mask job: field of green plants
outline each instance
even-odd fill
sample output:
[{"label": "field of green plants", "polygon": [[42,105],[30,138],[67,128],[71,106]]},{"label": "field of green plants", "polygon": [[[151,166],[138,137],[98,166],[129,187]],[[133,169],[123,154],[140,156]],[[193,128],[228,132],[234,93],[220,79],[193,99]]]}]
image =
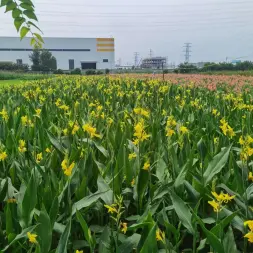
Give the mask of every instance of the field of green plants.
[{"label": "field of green plants", "polygon": [[50,79],[33,81],[0,88],[0,252],[15,253],[85,253],[90,252],[109,253],[113,252],[122,253],[138,252],[142,253],[209,252],[224,253],[253,252],[253,162],[252,95],[253,97],[252,79],[244,77],[190,76],[171,75],[164,81],[147,78],[143,76],[126,77],[104,77],[60,76]]}]

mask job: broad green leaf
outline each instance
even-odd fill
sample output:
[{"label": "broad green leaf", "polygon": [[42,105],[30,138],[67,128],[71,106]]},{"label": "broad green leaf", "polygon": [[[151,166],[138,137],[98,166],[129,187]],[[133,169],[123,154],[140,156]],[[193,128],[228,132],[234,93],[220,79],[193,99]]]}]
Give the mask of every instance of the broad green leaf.
[{"label": "broad green leaf", "polygon": [[7,204],[6,209],[5,215],[6,229],[7,236],[12,233],[14,233],[13,224],[12,218],[12,214],[10,206],[10,204]]},{"label": "broad green leaf", "polygon": [[27,3],[21,3],[20,5],[23,9],[27,10],[34,11],[34,9],[32,5]]},{"label": "broad green leaf", "polygon": [[76,210],[80,210],[84,208],[86,208],[93,204],[94,203],[106,193],[107,191],[105,192],[99,192],[86,197],[85,197],[77,202],[73,204],[72,210],[72,214],[73,216],[76,212]]},{"label": "broad green leaf", "polygon": [[156,235],[156,231],[157,227],[155,224],[150,231],[141,250],[140,249],[140,253],[156,253],[158,249],[157,246]]},{"label": "broad green leaf", "polygon": [[59,209],[59,206],[58,197],[56,196],[53,201],[52,204],[52,205],[50,209],[49,215],[51,223],[51,227],[53,227],[57,217]]},{"label": "broad green leaf", "polygon": [[51,143],[54,147],[54,148],[63,154],[65,154],[65,150],[61,143],[57,140],[58,139],[51,134],[52,133],[47,132],[48,137]]},{"label": "broad green leaf", "polygon": [[40,246],[41,250],[41,252],[48,253],[51,247],[52,235],[52,228],[49,215],[48,215],[46,211],[40,211],[40,214],[38,220],[39,225],[38,225],[37,229],[37,233]]},{"label": "broad green leaf", "polygon": [[27,34],[30,30],[30,29],[25,26],[24,25],[21,29],[20,34],[20,38],[23,39]]},{"label": "broad green leaf", "polygon": [[0,202],[3,202],[6,197],[6,195],[8,191],[8,180],[5,179],[1,181],[0,188],[1,186],[0,191]]},{"label": "broad green leaf", "polygon": [[15,9],[17,6],[17,4],[11,0],[7,3],[5,12],[11,11]]},{"label": "broad green leaf", "polygon": [[135,233],[131,236],[126,238],[122,243],[119,248],[119,252],[122,253],[132,253],[134,249],[136,249],[141,237],[141,235]]},{"label": "broad green leaf", "polygon": [[32,19],[38,21],[38,20],[36,16],[33,11],[29,10],[25,10],[24,12],[23,10],[23,14],[29,18],[30,19]]},{"label": "broad green leaf", "polygon": [[[30,21],[26,22],[29,24],[27,25],[30,25],[36,28],[41,32],[42,32],[40,28],[35,24],[33,23],[35,22]],[[35,35],[37,38],[38,39],[42,42],[40,43],[44,43],[44,40],[43,39],[41,40]],[[36,33],[38,35],[41,37],[40,35]]]},{"label": "broad green leaf", "polygon": [[228,160],[231,147],[233,146],[231,144],[230,146],[225,148],[218,154],[217,154],[209,164],[206,170],[203,175],[204,181],[205,186],[212,180],[215,175],[219,173],[226,164]]},{"label": "broad green leaf", "polygon": [[90,229],[89,228],[81,213],[77,210],[76,215],[79,222],[83,230],[84,236],[86,240],[89,244],[90,248],[93,249],[94,245],[93,240]]},{"label": "broad green leaf", "polygon": [[12,12],[12,16],[14,19],[20,17],[21,13],[22,15],[22,11],[20,11],[20,9],[15,8]]},{"label": "broad green leaf", "polygon": [[142,207],[143,200],[145,191],[148,185],[149,179],[149,171],[142,169],[141,168],[138,176],[137,189],[138,199],[138,203],[140,210]]},{"label": "broad green leaf", "polygon": [[18,17],[14,19],[14,24],[18,32],[20,29],[20,28],[25,21],[25,19],[20,17]]},{"label": "broad green leaf", "polygon": [[225,236],[223,242],[225,253],[238,253],[238,252],[234,236],[233,231],[231,227],[229,227],[228,231]]},{"label": "broad green leaf", "polygon": [[186,163],[181,170],[176,179],[174,185],[175,189],[177,189],[184,184],[184,181],[187,173],[188,167],[188,163]]},{"label": "broad green leaf", "polygon": [[110,156],[109,155],[109,152],[102,146],[97,143],[98,142],[93,141],[94,144],[99,151],[106,157]]},{"label": "broad green leaf", "polygon": [[36,33],[33,33],[33,35],[38,39],[39,43],[40,41],[43,45],[44,41],[40,34]]},{"label": "broad green leaf", "polygon": [[7,5],[7,3],[11,0],[1,0],[1,6],[0,7]]},{"label": "broad green leaf", "polygon": [[195,234],[195,231],[193,227],[191,222],[192,218],[192,215],[189,209],[186,205],[184,201],[172,191],[171,190],[170,195],[176,214],[178,215],[179,219],[182,223],[187,229],[191,234]]},{"label": "broad green leaf", "polygon": [[112,251],[111,241],[110,236],[111,236],[111,232],[108,226],[105,226],[105,227],[100,237],[98,252],[101,253],[111,253]]},{"label": "broad green leaf", "polygon": [[215,235],[207,229],[206,229],[204,224],[200,218],[194,213],[193,214],[201,227],[207,238],[207,240],[213,249],[217,252],[221,253],[225,253],[224,250],[222,243],[220,241],[216,235]]},{"label": "broad green leaf", "polygon": [[160,182],[164,181],[165,177],[165,171],[167,167],[167,166],[164,160],[160,157],[157,163],[156,170],[156,175]]},{"label": "broad green leaf", "polygon": [[218,223],[217,225],[210,230],[210,233],[211,231],[214,235],[219,236],[220,231],[223,231],[225,227],[229,225],[232,221],[237,214],[238,216],[238,212],[238,211],[231,214]]},{"label": "broad green leaf", "polygon": [[67,253],[67,247],[70,233],[71,229],[71,217],[68,223],[65,228],[65,229],[60,238],[57,249],[56,248],[56,253]]},{"label": "broad green leaf", "polygon": [[28,227],[31,223],[33,217],[34,211],[37,201],[37,182],[33,173],[32,174],[25,192],[24,197],[22,203],[21,213],[22,212],[20,223],[23,228],[24,228]]}]

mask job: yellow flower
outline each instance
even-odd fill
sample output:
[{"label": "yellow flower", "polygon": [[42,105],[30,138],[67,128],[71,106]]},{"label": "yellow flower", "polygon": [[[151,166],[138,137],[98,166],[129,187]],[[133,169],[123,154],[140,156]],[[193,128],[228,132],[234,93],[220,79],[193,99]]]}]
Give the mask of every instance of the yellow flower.
[{"label": "yellow flower", "polygon": [[168,128],[167,131],[167,132],[166,136],[169,137],[170,137],[175,134],[175,131],[172,129]]},{"label": "yellow flower", "polygon": [[117,209],[116,209],[114,204],[110,206],[108,205],[103,205],[108,209],[108,213],[114,214],[112,213],[118,213]]},{"label": "yellow flower", "polygon": [[38,243],[37,242],[36,237],[38,236],[35,234],[33,234],[29,232],[28,231],[27,236],[29,240],[29,242],[33,243],[34,244]]},{"label": "yellow flower", "polygon": [[11,199],[7,199],[7,203],[16,203],[18,201],[14,198],[9,198]]},{"label": "yellow flower", "polygon": [[253,173],[251,172],[249,172],[248,179],[249,181],[253,181]]},{"label": "yellow flower", "polygon": [[77,101],[76,100],[74,107],[75,105],[75,109],[76,108],[81,104]]},{"label": "yellow flower", "polygon": [[45,152],[47,153],[51,153],[53,151],[49,148],[46,148]]},{"label": "yellow flower", "polygon": [[131,153],[132,154],[129,154],[128,158],[131,162],[131,160],[137,157],[136,153]]},{"label": "yellow flower", "polygon": [[132,142],[136,145],[137,145],[141,142],[143,142],[143,141],[148,139],[151,136],[149,135],[145,132],[145,129],[143,120],[139,121],[134,127],[135,132],[134,133],[134,137],[136,137],[136,139]]},{"label": "yellow flower", "polygon": [[149,111],[146,110],[142,108],[135,108],[134,111],[135,114],[143,116],[147,118],[149,118],[150,114]]},{"label": "yellow flower", "polygon": [[214,197],[215,197],[218,202],[222,204],[223,202],[227,203],[236,197],[234,196],[236,195],[231,196],[227,194],[221,193],[219,195],[215,192],[211,192]]},{"label": "yellow flower", "polygon": [[165,232],[163,232],[159,229],[157,229],[156,232],[156,239],[157,241],[161,241],[165,242]]},{"label": "yellow flower", "polygon": [[148,160],[147,163],[146,161],[143,167],[144,170],[149,170],[150,166],[150,164]]},{"label": "yellow flower", "polygon": [[127,223],[121,223],[121,228],[122,226],[121,230],[125,235],[127,231]]},{"label": "yellow flower", "polygon": [[76,250],[76,252],[74,253],[83,253],[83,251]]},{"label": "yellow flower", "polygon": [[36,158],[36,162],[39,163],[43,158],[42,153],[38,153],[40,154],[37,154]]},{"label": "yellow flower", "polygon": [[41,111],[41,109],[36,109],[35,112],[36,112],[36,116],[39,117],[40,117]]},{"label": "yellow flower", "polygon": [[23,153],[27,151],[26,146],[25,148],[26,144],[24,140],[19,140],[19,145],[18,149],[20,153]]},{"label": "yellow flower", "polygon": [[112,118],[108,118],[107,123],[108,121],[109,126],[110,125],[113,123],[113,119]]},{"label": "yellow flower", "polygon": [[253,220],[249,220],[244,222],[244,226],[248,226],[252,233],[253,231]]},{"label": "yellow flower", "polygon": [[0,161],[2,161],[6,160],[7,156],[7,154],[4,150],[4,152],[1,152],[0,155]]},{"label": "yellow flower", "polygon": [[89,134],[91,138],[96,137],[101,138],[101,135],[97,134],[96,132],[96,128],[92,127],[90,124],[86,124],[83,126],[83,130]]},{"label": "yellow flower", "polygon": [[248,239],[248,242],[253,243],[253,232],[251,231],[245,235],[243,236]]},{"label": "yellow flower", "polygon": [[68,129],[66,128],[63,130],[63,134],[66,136],[68,133]]},{"label": "yellow flower", "polygon": [[79,130],[79,126],[76,124],[74,124],[72,131],[72,135],[75,135],[78,130]]},{"label": "yellow flower", "polygon": [[134,187],[135,183],[135,179],[133,178],[131,182],[131,186]]},{"label": "yellow flower", "polygon": [[1,112],[0,110],[0,114],[5,121],[8,121],[9,117],[7,112],[5,108],[3,108]]},{"label": "yellow flower", "polygon": [[185,134],[189,132],[188,128],[184,126],[181,126],[180,129],[179,129],[182,134]]},{"label": "yellow flower", "polygon": [[210,201],[207,202],[213,207],[213,208],[215,212],[217,212],[221,211],[222,207],[220,203],[219,203],[214,200]]},{"label": "yellow flower", "polygon": [[175,121],[174,116],[169,116],[167,120],[166,127],[168,128],[172,128],[176,126],[177,124],[176,119]]},{"label": "yellow flower", "polygon": [[64,159],[61,164],[62,168],[62,171],[63,169],[65,175],[68,176],[70,176],[72,173],[73,168],[75,167],[75,163],[73,161],[69,166],[69,162],[68,159]]}]

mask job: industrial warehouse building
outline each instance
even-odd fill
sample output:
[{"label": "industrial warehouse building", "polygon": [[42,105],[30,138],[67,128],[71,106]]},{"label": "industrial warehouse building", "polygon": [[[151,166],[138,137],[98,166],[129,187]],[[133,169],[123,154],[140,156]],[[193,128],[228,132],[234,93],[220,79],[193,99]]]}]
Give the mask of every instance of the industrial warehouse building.
[{"label": "industrial warehouse building", "polygon": [[[51,38],[47,37],[43,38],[45,43],[44,42],[43,48],[48,49],[57,60],[57,68],[64,70],[72,70],[76,68],[79,68],[83,70],[88,69],[110,69],[114,68],[115,61],[114,46],[114,38]],[[30,38],[24,38],[21,42],[19,37],[0,37],[0,62],[12,62],[20,64],[28,64],[30,67],[32,64],[28,56],[32,53],[33,48],[30,44]]]}]

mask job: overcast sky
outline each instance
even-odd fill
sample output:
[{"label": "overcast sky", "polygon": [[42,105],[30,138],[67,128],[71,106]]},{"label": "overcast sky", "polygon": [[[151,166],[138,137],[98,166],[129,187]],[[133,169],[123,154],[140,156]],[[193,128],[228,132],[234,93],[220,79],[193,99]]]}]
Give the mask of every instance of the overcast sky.
[{"label": "overcast sky", "polygon": [[[46,37],[114,37],[116,46],[116,60],[121,59],[121,64],[134,63],[134,52],[138,52],[140,59],[148,56],[151,48],[154,56],[167,56],[169,62],[179,63],[184,61],[183,46],[185,42],[192,42],[191,62],[206,61],[225,61],[228,56],[230,60],[240,57],[241,60],[253,60],[253,0],[147,0],[91,0],[34,0],[37,15],[39,19],[39,25]],[[0,36],[17,36],[16,31],[12,23],[11,15],[4,14],[4,10],[0,8]]]}]

